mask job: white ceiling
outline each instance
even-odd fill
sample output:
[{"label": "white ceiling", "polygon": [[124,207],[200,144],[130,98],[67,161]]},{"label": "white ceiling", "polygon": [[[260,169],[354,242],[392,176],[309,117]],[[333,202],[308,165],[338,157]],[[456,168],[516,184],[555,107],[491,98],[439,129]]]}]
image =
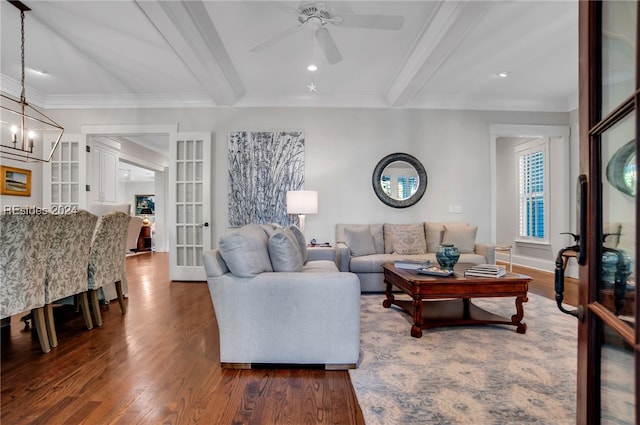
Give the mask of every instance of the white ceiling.
[{"label": "white ceiling", "polygon": [[[251,106],[332,106],[547,111],[570,111],[577,108],[578,42],[578,1],[325,1],[331,15],[356,14],[402,15],[405,23],[399,31],[352,28],[326,24],[344,59],[335,65],[328,65],[308,26],[260,52],[249,51],[259,43],[297,24],[297,13],[290,10],[310,2],[235,1],[112,1],[22,0],[30,9],[25,18],[27,100],[44,108]],[[8,2],[0,1],[1,35],[0,90],[18,97],[20,90],[20,12]],[[312,47],[319,70],[313,75],[305,69],[311,58]],[[315,94],[306,89],[312,78],[318,87]],[[508,71],[509,79],[496,77],[499,71]],[[39,76],[32,69],[47,71]]]},{"label": "white ceiling", "polygon": [[121,162],[119,164],[119,181],[127,183],[132,182],[155,182],[155,172],[129,163]]}]

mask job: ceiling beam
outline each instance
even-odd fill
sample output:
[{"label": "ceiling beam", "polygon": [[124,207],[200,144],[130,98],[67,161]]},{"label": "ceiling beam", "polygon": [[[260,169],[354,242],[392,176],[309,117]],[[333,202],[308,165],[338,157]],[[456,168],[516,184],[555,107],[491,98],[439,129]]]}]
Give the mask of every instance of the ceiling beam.
[{"label": "ceiling beam", "polygon": [[489,6],[490,1],[461,1],[441,0],[431,20],[426,23],[413,49],[387,90],[386,95],[389,105],[396,107],[404,107],[436,73],[440,67],[473,27]]},{"label": "ceiling beam", "polygon": [[203,2],[199,0],[186,2],[168,1],[161,1],[153,2],[141,0],[135,2],[181,60],[203,87],[206,92],[218,106],[227,106],[234,105],[245,93],[245,89],[240,78]]}]

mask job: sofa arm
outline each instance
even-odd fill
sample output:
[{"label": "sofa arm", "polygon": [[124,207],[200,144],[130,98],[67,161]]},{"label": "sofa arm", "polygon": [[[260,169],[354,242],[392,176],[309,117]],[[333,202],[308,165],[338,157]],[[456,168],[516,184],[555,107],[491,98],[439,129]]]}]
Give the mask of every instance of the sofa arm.
[{"label": "sofa arm", "polygon": [[336,253],[334,248],[330,247],[307,247],[307,253],[308,257],[307,261],[311,261],[324,260],[335,262],[336,260]]},{"label": "sofa arm", "polygon": [[338,242],[336,245],[336,263],[339,271],[346,272],[350,271],[349,266],[350,268],[350,259],[351,255],[350,252],[350,248],[346,244],[342,242]]},{"label": "sofa arm", "polygon": [[475,250],[476,254],[483,255],[486,259],[486,264],[495,264],[495,245],[491,244],[484,244],[480,243],[475,245]]}]

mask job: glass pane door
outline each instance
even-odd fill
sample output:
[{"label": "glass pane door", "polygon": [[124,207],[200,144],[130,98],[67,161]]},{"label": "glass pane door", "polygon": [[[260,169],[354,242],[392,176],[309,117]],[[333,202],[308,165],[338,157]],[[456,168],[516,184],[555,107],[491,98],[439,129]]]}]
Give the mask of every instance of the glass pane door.
[{"label": "glass pane door", "polygon": [[580,270],[580,301],[585,304],[585,315],[578,327],[578,388],[577,423],[589,425],[612,424],[637,424],[640,419],[639,394],[640,380],[640,332],[637,326],[639,304],[636,281],[638,271],[637,230],[638,209],[637,187],[638,111],[640,104],[640,89],[637,51],[638,43],[638,1],[591,1],[580,3],[580,169],[588,183],[588,196],[584,206],[586,225],[581,234],[581,245],[586,263]]},{"label": "glass pane door", "polygon": [[210,160],[210,134],[187,135],[181,133],[173,145],[172,166],[170,173],[172,183],[170,193],[171,203],[174,207],[173,216],[175,225],[170,249],[171,265],[171,280],[204,280],[203,257],[205,249],[210,249],[209,203]]},{"label": "glass pane door", "polygon": [[[73,211],[85,207],[84,197],[85,167],[85,135],[64,135],[61,140],[50,162],[43,167],[43,207],[54,213],[61,213]],[[53,146],[54,141],[46,141]]]},{"label": "glass pane door", "polygon": [[598,327],[600,370],[601,423],[624,424],[633,424],[635,420],[635,403],[634,356],[633,343],[636,324],[636,299],[637,295],[636,276],[636,260],[637,256],[636,227],[637,184],[635,138],[635,113],[631,113],[600,135],[602,162],[602,240],[601,271],[597,287],[597,301],[616,318],[607,320]]}]

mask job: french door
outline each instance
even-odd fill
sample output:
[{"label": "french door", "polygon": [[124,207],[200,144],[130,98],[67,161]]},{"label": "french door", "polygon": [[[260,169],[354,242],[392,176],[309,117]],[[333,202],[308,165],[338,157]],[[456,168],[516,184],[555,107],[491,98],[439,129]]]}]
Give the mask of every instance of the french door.
[{"label": "french door", "polygon": [[[64,213],[87,207],[85,190],[86,180],[86,134],[70,134],[64,133],[50,162],[43,164],[43,198],[42,207],[53,213]],[[52,148],[56,139],[47,133],[45,140],[47,152]]]},{"label": "french door", "polygon": [[169,169],[169,218],[170,228],[169,235],[170,279],[174,281],[205,281],[205,274],[203,264],[203,253],[211,247],[210,205],[211,191],[211,133],[172,133],[170,137],[171,165]]},{"label": "french door", "polygon": [[585,208],[583,232],[584,265],[580,269],[579,295],[584,314],[578,326],[578,387],[577,424],[640,424],[640,333],[638,322],[640,304],[637,285],[638,267],[638,237],[637,158],[640,123],[640,102],[638,58],[638,1],[580,1],[580,172],[586,177]]}]

